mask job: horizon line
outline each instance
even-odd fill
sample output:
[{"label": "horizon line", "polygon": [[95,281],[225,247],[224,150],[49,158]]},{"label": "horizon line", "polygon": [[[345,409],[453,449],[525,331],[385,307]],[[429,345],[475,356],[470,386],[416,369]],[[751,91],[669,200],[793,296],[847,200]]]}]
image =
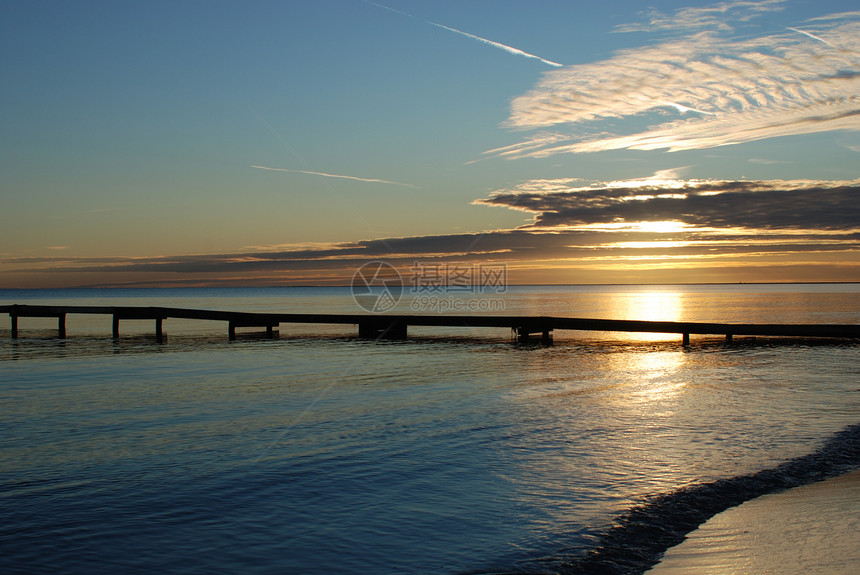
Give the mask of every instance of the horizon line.
[{"label": "horizon line", "polygon": [[[10,288],[0,287],[0,291],[53,291],[76,290],[166,289],[226,289],[249,288],[260,289],[283,288],[350,288],[352,284],[307,284],[285,285],[281,284],[253,285],[166,285],[156,286],[134,285],[83,285],[58,288],[54,287]],[[600,283],[510,283],[505,287],[575,287],[598,286],[694,286],[717,285],[860,285],[860,280],[854,281],[776,281],[772,282],[760,281],[714,282],[678,282],[656,283],[624,283],[616,282]],[[405,282],[403,285],[412,285]]]}]

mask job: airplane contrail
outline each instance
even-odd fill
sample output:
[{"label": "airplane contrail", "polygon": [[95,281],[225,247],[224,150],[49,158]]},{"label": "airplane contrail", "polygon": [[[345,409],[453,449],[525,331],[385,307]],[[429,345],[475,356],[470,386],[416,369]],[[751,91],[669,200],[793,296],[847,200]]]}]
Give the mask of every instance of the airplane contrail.
[{"label": "airplane contrail", "polygon": [[417,187],[411,184],[387,180],[382,179],[364,178],[354,176],[334,174],[329,173],[305,170],[277,168],[258,165],[251,165],[251,168],[259,169],[263,170],[314,175],[325,177],[351,180],[372,183],[378,183],[402,186],[407,187],[414,188]]},{"label": "airplane contrail", "polygon": [[545,59],[538,56],[513,47],[478,36],[464,31],[431,21],[422,19],[410,14],[367,0],[363,0],[368,4],[400,14],[430,25],[470,38],[500,49],[512,54],[534,59],[553,67],[562,67],[563,64]]},{"label": "airplane contrail", "polygon": [[826,44],[832,46],[829,42],[821,38],[803,30],[796,28],[790,27],[786,28],[790,30],[806,36],[818,41]]}]

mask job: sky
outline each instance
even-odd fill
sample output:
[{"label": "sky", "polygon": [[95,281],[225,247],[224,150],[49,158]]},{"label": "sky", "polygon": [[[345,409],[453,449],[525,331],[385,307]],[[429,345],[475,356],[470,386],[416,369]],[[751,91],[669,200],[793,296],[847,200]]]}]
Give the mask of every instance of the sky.
[{"label": "sky", "polygon": [[75,2],[5,0],[0,9],[0,288],[282,285],[347,285],[361,264],[385,260],[404,272],[418,264],[505,266],[511,284],[551,284],[860,281],[860,8],[855,1],[784,0],[605,2],[483,0],[457,1],[384,0]]}]

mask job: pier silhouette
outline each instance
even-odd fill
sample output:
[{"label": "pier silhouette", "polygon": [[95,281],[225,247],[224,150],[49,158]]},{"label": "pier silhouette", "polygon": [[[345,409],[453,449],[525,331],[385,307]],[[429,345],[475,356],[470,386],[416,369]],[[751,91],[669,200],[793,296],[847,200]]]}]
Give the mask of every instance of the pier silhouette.
[{"label": "pier silhouette", "polygon": [[236,339],[237,328],[265,328],[267,337],[274,337],[281,324],[337,324],[358,326],[358,337],[373,339],[406,339],[409,326],[464,328],[508,328],[514,333],[517,341],[522,343],[536,341],[549,345],[552,341],[552,332],[558,330],[679,334],[684,345],[690,345],[690,334],[705,335],[723,335],[729,343],[735,336],[753,336],[819,338],[860,338],[860,324],[746,324],[574,318],[543,316],[348,314],[290,313],[258,313],[162,307],[111,306],[80,306],[2,305],[0,313],[8,313],[11,319],[11,338],[19,337],[19,318],[57,318],[58,338],[66,338],[66,316],[70,314],[112,315],[112,338],[120,338],[120,322],[124,320],[153,320],[155,327],[155,337],[158,342],[164,342],[164,320],[171,319],[217,321],[227,323],[229,339]]}]

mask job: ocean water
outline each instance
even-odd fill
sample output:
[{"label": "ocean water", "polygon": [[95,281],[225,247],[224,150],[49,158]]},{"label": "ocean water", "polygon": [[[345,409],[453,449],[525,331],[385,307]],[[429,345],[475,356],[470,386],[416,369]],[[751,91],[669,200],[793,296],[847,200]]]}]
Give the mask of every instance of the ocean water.
[{"label": "ocean water", "polygon": [[[66,340],[56,339],[56,319],[21,318],[19,339],[11,340],[9,322],[0,318],[0,570],[5,573],[521,573],[638,572],[651,563],[631,560],[651,534],[629,527],[639,518],[672,529],[683,522],[677,502],[702,510],[705,495],[716,507],[860,466],[860,346],[857,342],[736,337],[732,345],[717,337],[696,337],[686,349],[677,335],[557,332],[552,346],[514,344],[505,329],[412,328],[406,341],[362,341],[352,326],[281,326],[278,339],[264,339],[249,328],[230,342],[224,323],[166,320],[167,343],[155,343],[152,322],[123,321],[118,342],[110,339],[110,316],[68,316]],[[490,313],[653,320],[791,323],[860,323],[860,284],[806,285],[596,286],[511,287],[505,294],[473,294],[473,299],[495,300]],[[346,288],[0,291],[0,304],[145,305],[245,311],[361,313]],[[395,310],[408,314],[415,303],[406,296]]]}]

